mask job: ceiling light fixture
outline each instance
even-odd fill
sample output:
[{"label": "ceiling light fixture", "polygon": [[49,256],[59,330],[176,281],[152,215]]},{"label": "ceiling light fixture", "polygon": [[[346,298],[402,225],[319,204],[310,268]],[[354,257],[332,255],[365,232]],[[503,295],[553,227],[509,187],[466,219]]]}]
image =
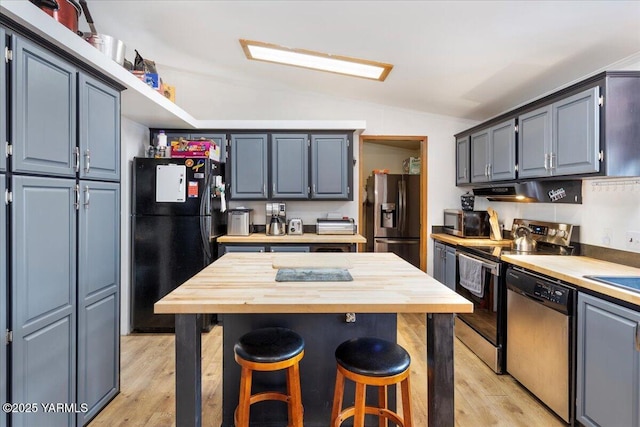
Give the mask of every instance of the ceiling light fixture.
[{"label": "ceiling light fixture", "polygon": [[240,43],[248,59],[264,61],[330,72],[375,80],[384,81],[393,67],[393,65],[379,62],[329,54],[307,50],[290,48],[262,42],[240,39]]}]

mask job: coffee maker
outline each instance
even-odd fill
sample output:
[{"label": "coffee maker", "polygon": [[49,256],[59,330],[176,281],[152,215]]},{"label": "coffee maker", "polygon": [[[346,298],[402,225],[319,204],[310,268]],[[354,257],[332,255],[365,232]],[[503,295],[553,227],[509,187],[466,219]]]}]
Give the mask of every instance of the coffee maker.
[{"label": "coffee maker", "polygon": [[286,226],[287,222],[286,215],[286,207],[285,203],[266,203],[266,235],[286,235]]}]

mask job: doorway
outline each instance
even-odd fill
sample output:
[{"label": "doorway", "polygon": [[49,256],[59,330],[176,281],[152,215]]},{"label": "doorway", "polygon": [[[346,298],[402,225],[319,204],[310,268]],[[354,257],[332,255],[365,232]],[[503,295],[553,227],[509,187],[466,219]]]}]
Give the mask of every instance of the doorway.
[{"label": "doorway", "polygon": [[[420,228],[419,232],[420,242],[420,269],[426,272],[427,264],[427,250],[426,246],[427,236],[427,152],[428,137],[424,136],[386,136],[360,135],[359,154],[359,181],[360,185],[359,198],[359,224],[365,224],[365,214],[364,203],[366,199],[366,187],[367,178],[372,174],[374,169],[389,169],[388,173],[404,173],[402,166],[403,160],[409,157],[417,157],[421,158],[420,167]],[[361,245],[360,250],[364,252],[364,245]]]}]

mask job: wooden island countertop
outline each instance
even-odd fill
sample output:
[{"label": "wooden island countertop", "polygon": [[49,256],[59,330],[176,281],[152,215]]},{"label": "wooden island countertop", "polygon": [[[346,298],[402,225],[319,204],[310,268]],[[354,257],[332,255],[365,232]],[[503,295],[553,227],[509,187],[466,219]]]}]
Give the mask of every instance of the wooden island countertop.
[{"label": "wooden island countertop", "polygon": [[[395,313],[402,312],[441,313],[472,312],[473,307],[471,303],[430,276],[391,253],[228,253],[193,277],[155,304],[155,314],[198,313],[309,313],[364,312]],[[273,265],[310,266],[323,267],[344,266],[345,262],[351,265],[349,271],[353,278],[351,282],[275,282],[277,270]]]},{"label": "wooden island countertop", "polygon": [[[201,313],[225,313],[225,316],[278,314],[303,315],[307,318],[331,313],[424,313],[426,317],[427,378],[414,378],[413,381],[424,381],[428,390],[427,406],[429,427],[451,427],[455,426],[453,326],[454,313],[469,313],[473,311],[472,303],[393,253],[227,253],[157,302],[153,311],[158,314],[175,314],[176,378],[176,425],[199,427],[202,423]],[[328,282],[275,282],[277,271],[273,264],[282,267],[339,267],[348,269],[354,281]],[[223,394],[223,405],[233,403],[234,396]],[[223,355],[233,350],[228,348],[223,348]],[[325,324],[321,322],[316,327],[325,328]]]}]

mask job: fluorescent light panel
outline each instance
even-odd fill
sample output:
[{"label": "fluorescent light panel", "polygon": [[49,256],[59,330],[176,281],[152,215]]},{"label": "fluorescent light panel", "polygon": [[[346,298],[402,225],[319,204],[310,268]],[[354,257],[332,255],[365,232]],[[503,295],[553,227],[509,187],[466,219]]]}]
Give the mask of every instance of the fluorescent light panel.
[{"label": "fluorescent light panel", "polygon": [[258,60],[283,64],[353,76],[376,80],[384,81],[394,65],[372,61],[333,55],[306,50],[289,48],[267,43],[245,40],[241,39],[240,42],[248,59]]}]

